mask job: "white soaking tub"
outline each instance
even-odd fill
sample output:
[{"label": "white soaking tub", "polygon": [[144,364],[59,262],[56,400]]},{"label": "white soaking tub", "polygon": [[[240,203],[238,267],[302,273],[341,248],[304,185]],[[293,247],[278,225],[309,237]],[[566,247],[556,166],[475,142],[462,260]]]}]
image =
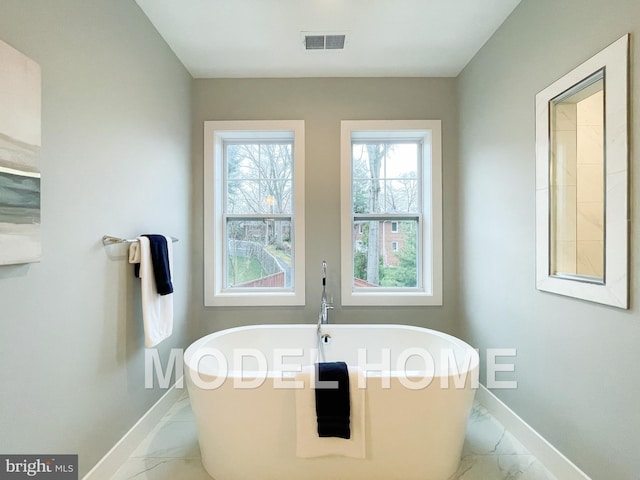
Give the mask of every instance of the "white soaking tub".
[{"label": "white soaking tub", "polygon": [[[215,480],[324,480],[329,479],[360,480],[446,480],[457,470],[465,435],[466,424],[477,384],[479,361],[477,352],[463,341],[438,331],[403,325],[331,325],[322,325],[321,334],[330,336],[328,343],[321,341],[314,325],[264,325],[233,328],[207,335],[193,343],[185,352],[185,374],[191,403],[195,415],[203,466]],[[344,361],[351,367],[358,366],[366,383],[364,394],[364,458],[354,458],[338,454],[307,458],[297,457],[296,395],[300,393],[295,387],[297,371],[318,361]]]}]

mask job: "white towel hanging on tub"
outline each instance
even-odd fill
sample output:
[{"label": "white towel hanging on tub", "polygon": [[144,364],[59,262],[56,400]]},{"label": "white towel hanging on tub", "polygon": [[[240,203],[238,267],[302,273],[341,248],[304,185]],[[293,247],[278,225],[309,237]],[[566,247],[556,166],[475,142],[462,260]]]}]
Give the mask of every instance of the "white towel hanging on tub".
[{"label": "white towel hanging on tub", "polygon": [[[173,294],[158,295],[154,274],[150,248],[150,242],[147,237],[139,236],[136,242],[131,244],[129,259],[130,263],[140,263],[139,275],[141,280],[141,294],[145,344],[147,348],[155,346],[172,334],[173,326]],[[172,238],[167,237],[167,250],[170,269],[173,270]]]},{"label": "white towel hanging on tub", "polygon": [[366,458],[365,439],[365,388],[359,388],[359,384],[365,384],[360,379],[364,372],[358,367],[348,366],[349,378],[350,402],[350,418],[351,438],[323,437],[318,436],[314,385],[315,379],[314,366],[304,367],[296,376],[296,380],[304,382],[304,388],[296,389],[296,432],[297,436],[296,449],[296,456],[302,458],[309,458],[330,455],[338,455],[362,459]]}]

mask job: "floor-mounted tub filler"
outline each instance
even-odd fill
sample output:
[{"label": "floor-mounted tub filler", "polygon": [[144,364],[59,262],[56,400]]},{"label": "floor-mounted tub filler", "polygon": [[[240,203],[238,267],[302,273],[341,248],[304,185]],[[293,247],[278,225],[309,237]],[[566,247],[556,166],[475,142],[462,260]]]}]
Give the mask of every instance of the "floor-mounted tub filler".
[{"label": "floor-mounted tub filler", "polygon": [[[399,325],[334,325],[314,325],[265,325],[233,328],[208,335],[194,342],[185,353],[185,372],[190,399],[196,420],[203,466],[215,480],[384,479],[447,480],[456,470],[460,460],[467,420],[472,404],[478,377],[479,359],[475,349],[455,337],[429,329]],[[312,366],[317,362],[339,362],[349,365],[351,409],[351,439],[319,438],[312,427],[316,424]]]}]

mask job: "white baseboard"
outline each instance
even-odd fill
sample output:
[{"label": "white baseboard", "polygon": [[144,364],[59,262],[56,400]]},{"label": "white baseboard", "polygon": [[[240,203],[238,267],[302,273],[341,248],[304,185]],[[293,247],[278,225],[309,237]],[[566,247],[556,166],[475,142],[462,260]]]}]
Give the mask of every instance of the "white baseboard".
[{"label": "white baseboard", "polygon": [[522,443],[524,447],[542,463],[555,476],[561,480],[592,480],[588,476],[552,445],[483,385],[476,391],[476,400],[483,406],[510,432]]},{"label": "white baseboard", "polygon": [[182,383],[182,377],[171,387],[167,391],[133,426],[111,449],[81,480],[103,480],[112,477],[116,472],[130,456],[137,447],[146,437],[184,392],[184,388],[175,388]]}]

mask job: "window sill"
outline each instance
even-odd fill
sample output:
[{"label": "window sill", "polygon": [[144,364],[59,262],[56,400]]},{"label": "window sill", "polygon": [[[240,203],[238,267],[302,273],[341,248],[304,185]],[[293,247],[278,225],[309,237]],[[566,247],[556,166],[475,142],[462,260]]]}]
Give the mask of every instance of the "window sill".
[{"label": "window sill", "polygon": [[252,307],[279,306],[305,306],[305,301],[304,295],[299,295],[292,292],[262,293],[250,292],[244,293],[238,292],[226,293],[218,293],[205,298],[205,306],[248,306]]}]

